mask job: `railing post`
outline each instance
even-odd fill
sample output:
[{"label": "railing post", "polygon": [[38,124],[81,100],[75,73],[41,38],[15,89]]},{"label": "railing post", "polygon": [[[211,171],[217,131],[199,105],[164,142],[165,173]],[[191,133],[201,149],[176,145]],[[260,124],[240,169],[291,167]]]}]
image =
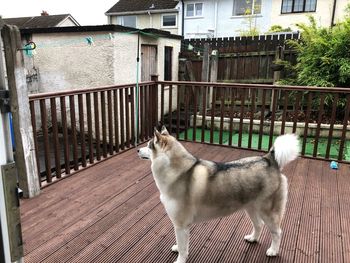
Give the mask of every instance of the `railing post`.
[{"label": "railing post", "polygon": [[31,120],[28,95],[28,91],[24,67],[24,61],[22,51],[18,49],[21,48],[21,38],[20,33],[17,27],[8,25],[5,25],[2,32],[5,50],[6,65],[8,80],[8,84],[11,96],[10,97],[11,111],[13,115],[13,122],[16,146],[16,153],[15,158],[18,174],[19,186],[23,191],[24,197],[29,198],[33,197],[39,194],[40,190],[34,145],[33,130]]},{"label": "railing post", "polygon": [[[19,207],[16,170],[13,161],[13,152],[10,133],[10,119],[8,103],[6,96],[0,99],[0,178],[0,262],[11,262],[15,263],[19,262],[23,262],[23,246],[21,229],[20,224],[20,212]],[[2,37],[0,33],[0,91],[3,95],[7,94],[5,78],[5,70],[3,67]],[[1,32],[4,24],[0,15],[0,32]]]},{"label": "railing post", "polygon": [[154,74],[152,75],[151,76],[151,81],[153,81],[155,82],[151,91],[152,100],[153,102],[151,115],[151,119],[152,127],[157,127],[158,125],[158,104],[158,83],[159,75]]}]

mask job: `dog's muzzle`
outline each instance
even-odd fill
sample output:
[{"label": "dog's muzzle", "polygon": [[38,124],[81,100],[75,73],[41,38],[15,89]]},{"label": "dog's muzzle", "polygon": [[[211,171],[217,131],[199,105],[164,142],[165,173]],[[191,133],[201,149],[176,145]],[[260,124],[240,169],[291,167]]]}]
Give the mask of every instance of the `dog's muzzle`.
[{"label": "dog's muzzle", "polygon": [[145,159],[147,160],[151,158],[151,151],[148,147],[144,147],[137,150],[138,155],[141,159]]}]

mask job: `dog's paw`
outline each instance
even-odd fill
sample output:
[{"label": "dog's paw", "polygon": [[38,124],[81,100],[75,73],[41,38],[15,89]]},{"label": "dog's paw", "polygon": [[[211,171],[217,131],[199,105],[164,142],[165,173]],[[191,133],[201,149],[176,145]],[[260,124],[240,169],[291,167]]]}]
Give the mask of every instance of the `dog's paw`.
[{"label": "dog's paw", "polygon": [[186,263],[186,258],[178,257],[176,261],[173,263]]},{"label": "dog's paw", "polygon": [[252,243],[253,243],[257,242],[257,238],[253,237],[255,236],[251,234],[252,235],[246,235],[244,238],[247,242]]},{"label": "dog's paw", "polygon": [[269,257],[274,257],[278,255],[278,251],[274,250],[276,249],[270,248],[266,251],[266,255]]},{"label": "dog's paw", "polygon": [[186,263],[186,259],[178,259],[173,263]]},{"label": "dog's paw", "polygon": [[173,245],[171,249],[172,252],[178,252],[178,245]]}]

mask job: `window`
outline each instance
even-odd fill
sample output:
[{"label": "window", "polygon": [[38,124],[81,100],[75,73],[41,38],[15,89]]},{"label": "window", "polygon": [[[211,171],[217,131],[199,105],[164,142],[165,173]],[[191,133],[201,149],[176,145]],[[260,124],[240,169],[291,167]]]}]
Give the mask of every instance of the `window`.
[{"label": "window", "polygon": [[186,17],[201,17],[203,13],[203,3],[191,3],[186,5]]},{"label": "window", "polygon": [[288,13],[292,13],[311,12],[315,12],[316,10],[317,0],[282,0],[282,4],[281,13],[283,14]]},{"label": "window", "polygon": [[117,24],[120,25],[130,27],[136,28],[136,16],[118,16],[117,19]]},{"label": "window", "polygon": [[233,11],[233,15],[236,16],[249,15],[260,14],[261,12],[261,0],[234,0]]},{"label": "window", "polygon": [[171,14],[169,15],[163,15],[162,18],[162,26],[165,27],[175,27],[176,25],[176,16],[175,14]]}]

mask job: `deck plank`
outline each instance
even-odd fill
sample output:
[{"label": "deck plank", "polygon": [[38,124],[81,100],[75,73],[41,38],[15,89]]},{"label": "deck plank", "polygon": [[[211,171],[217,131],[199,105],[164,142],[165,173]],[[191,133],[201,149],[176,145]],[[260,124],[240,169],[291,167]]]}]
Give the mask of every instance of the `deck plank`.
[{"label": "deck plank", "polygon": [[299,232],[296,249],[294,262],[318,262],[319,258],[320,250],[319,246],[320,228],[320,219],[321,193],[321,184],[322,166],[317,162],[311,160],[307,160],[308,162],[307,177],[307,181],[305,191],[302,214],[300,220]]},{"label": "deck plank", "polygon": [[339,196],[337,184],[337,171],[330,169],[329,164],[330,163],[322,162],[323,169],[322,180],[322,191],[321,214],[320,253],[320,261],[325,263],[330,262],[343,262],[342,244],[341,235],[341,227],[339,209]]},{"label": "deck plank", "polygon": [[[159,194],[151,174],[149,162],[139,160],[133,149],[91,167],[44,189],[41,195],[33,199],[21,201],[21,210],[25,255],[25,262],[33,263],[46,262],[67,262],[71,263],[85,262],[174,262],[177,255],[169,250],[175,241],[174,230],[159,199]],[[272,259],[266,258],[265,253],[272,239],[265,226],[259,244],[247,244],[242,237],[252,231],[251,222],[242,210],[230,216],[191,226],[190,251],[189,262],[349,262],[350,258],[350,225],[348,221],[350,208],[350,166],[343,164],[338,171],[330,170],[327,162],[300,158],[283,169],[289,181],[289,198],[284,219],[282,223],[283,235],[279,257]],[[252,151],[239,150],[232,148],[187,142],[183,143],[196,157],[218,161],[226,161],[259,154]]]},{"label": "deck plank", "polygon": [[344,165],[340,164],[339,172],[338,170],[337,175],[338,182],[339,202],[339,207],[341,224],[342,244],[343,258],[343,262],[350,262],[350,219],[349,221],[350,215],[350,197],[349,199],[350,193],[350,168],[348,165]]}]

